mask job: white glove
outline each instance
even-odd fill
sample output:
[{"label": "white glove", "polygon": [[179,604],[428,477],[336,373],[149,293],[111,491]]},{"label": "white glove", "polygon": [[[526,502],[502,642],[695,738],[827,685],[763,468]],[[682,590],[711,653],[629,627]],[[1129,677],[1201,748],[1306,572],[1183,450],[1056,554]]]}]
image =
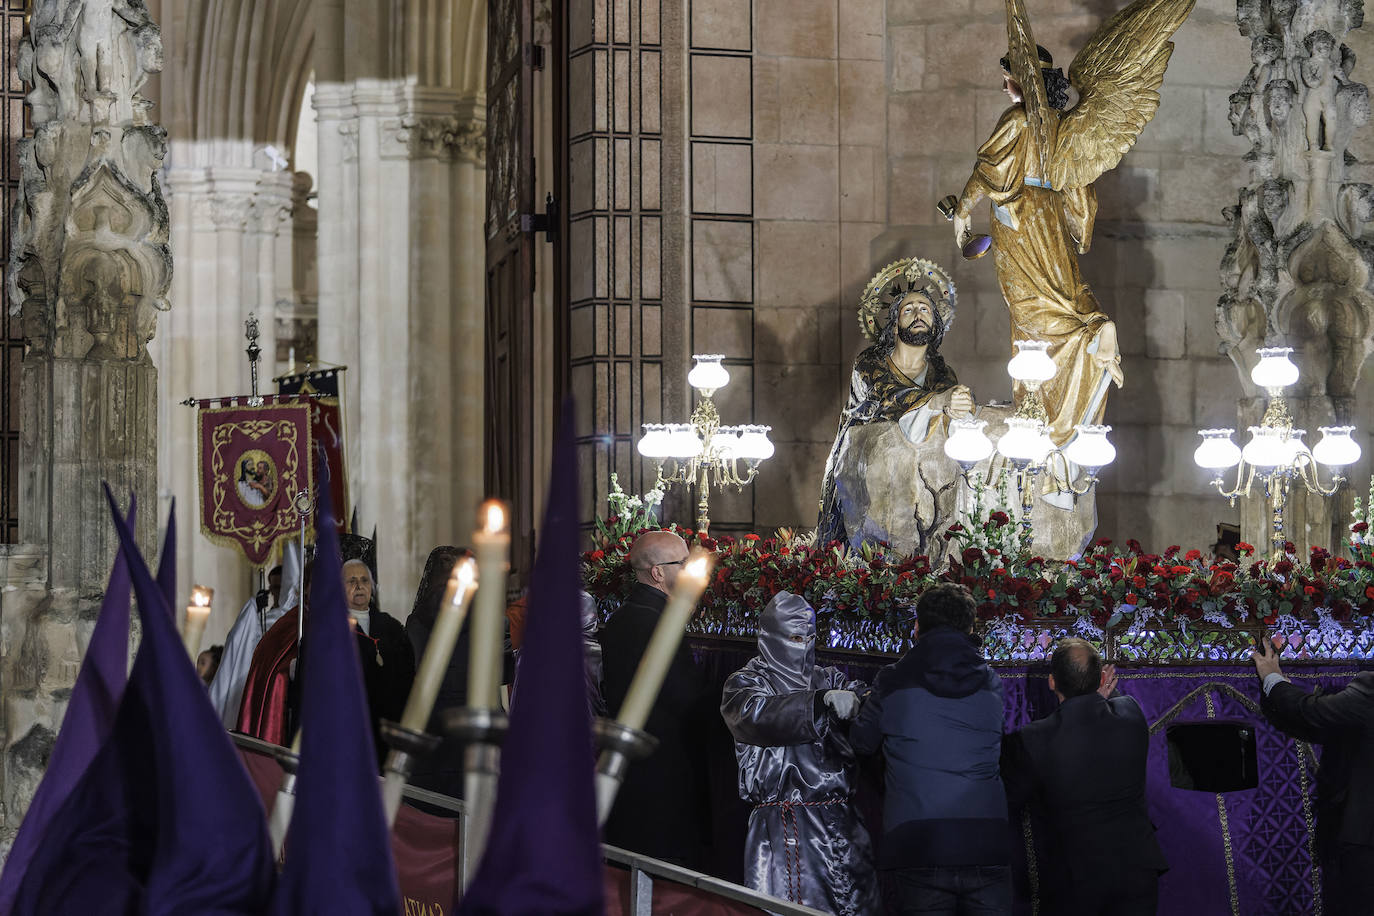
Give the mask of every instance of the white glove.
[{"label": "white glove", "polygon": [[861,704],[859,698],[853,691],[834,689],[826,692],[823,696],[823,703],[830,707],[841,720],[851,720],[858,712]]}]

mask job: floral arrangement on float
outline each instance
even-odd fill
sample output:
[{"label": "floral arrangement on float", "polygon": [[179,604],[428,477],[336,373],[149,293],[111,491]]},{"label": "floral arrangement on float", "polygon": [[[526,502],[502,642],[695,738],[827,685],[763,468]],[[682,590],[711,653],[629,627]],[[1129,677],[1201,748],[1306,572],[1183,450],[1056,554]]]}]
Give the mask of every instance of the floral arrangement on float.
[{"label": "floral arrangement on float", "polygon": [[1240,658],[1256,635],[1265,631],[1286,638],[1295,654],[1374,658],[1374,480],[1367,501],[1356,500],[1347,559],[1317,547],[1301,558],[1288,542],[1282,555],[1263,559],[1250,544],[1239,544],[1240,562],[1212,561],[1199,550],[1170,546],[1159,554],[1147,553],[1135,539],[1120,545],[1101,538],[1079,557],[1059,562],[1031,555],[1025,533],[1004,507],[1005,487],[976,491],[968,523],[950,526],[950,555],[943,568],[926,555],[902,555],[881,543],[867,543],[857,550],[838,542],[816,546],[787,528],[768,538],[753,534],[698,537],[692,530],[656,522],[661,489],[640,498],[625,494],[613,477],[609,516],[596,522],[596,548],[583,554],[584,584],[606,614],[617,606],[634,582],[625,556],[641,530],[669,529],[717,554],[715,573],[689,629],[696,634],[752,638],[757,632],[757,614],[779,590],[801,594],[818,612],[818,633],[831,648],[898,653],[908,646],[915,604],[923,590],[940,581],[965,584],[977,599],[981,631],[992,658],[1025,658],[1052,636],[1075,635],[1111,642],[1118,657]]}]

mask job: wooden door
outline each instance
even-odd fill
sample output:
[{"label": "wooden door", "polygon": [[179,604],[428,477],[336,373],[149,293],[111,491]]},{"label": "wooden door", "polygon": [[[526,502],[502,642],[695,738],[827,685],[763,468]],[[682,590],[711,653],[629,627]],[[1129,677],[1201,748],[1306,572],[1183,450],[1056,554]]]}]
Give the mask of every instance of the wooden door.
[{"label": "wooden door", "polygon": [[537,52],[532,43],[533,0],[488,0],[486,255],[486,320],[485,465],[486,491],[509,502],[512,510],[511,589],[525,586],[532,566],[535,522],[533,512],[537,470],[533,464],[535,409],[531,369],[534,358],[534,174],[531,76]]}]

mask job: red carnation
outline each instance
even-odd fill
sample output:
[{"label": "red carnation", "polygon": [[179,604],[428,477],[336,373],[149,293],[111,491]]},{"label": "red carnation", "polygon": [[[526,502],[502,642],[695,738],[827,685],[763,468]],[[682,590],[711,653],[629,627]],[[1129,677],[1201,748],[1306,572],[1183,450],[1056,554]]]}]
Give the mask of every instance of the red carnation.
[{"label": "red carnation", "polygon": [[1177,565],[1172,567],[1170,571],[1173,576],[1189,575],[1193,570],[1187,566]]},{"label": "red carnation", "polygon": [[747,541],[757,541],[761,539],[757,534],[751,533],[747,533],[743,535],[743,539]]},{"label": "red carnation", "polygon": [[1203,558],[1201,552],[1196,549],[1190,549],[1185,555],[1185,560],[1188,562],[1201,562]]},{"label": "red carnation", "polygon": [[984,554],[982,550],[976,547],[968,547],[963,550],[962,555],[962,560],[965,565],[971,565],[984,559]]},{"label": "red carnation", "polygon": [[1358,534],[1368,530],[1369,526],[1368,523],[1362,521],[1352,525],[1350,530],[1354,533]]},{"label": "red carnation", "polygon": [[1143,590],[1147,586],[1148,581],[1144,575],[1136,575],[1132,577],[1131,583],[1134,588]]},{"label": "red carnation", "polygon": [[1255,547],[1248,543],[1242,541],[1235,546],[1238,553],[1244,556],[1251,556],[1255,551]]},{"label": "red carnation", "polygon": [[1171,545],[1165,549],[1163,556],[1170,559],[1177,555],[1181,548],[1179,545]]},{"label": "red carnation", "polygon": [[994,523],[998,527],[1002,527],[1010,523],[1010,518],[1007,513],[1000,511],[994,511],[989,517],[990,521]]}]

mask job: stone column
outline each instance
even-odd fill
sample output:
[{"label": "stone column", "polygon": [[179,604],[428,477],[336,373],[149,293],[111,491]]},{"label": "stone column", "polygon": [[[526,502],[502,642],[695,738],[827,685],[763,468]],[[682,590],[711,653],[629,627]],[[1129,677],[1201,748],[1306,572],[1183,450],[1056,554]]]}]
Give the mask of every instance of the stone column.
[{"label": "stone column", "polygon": [[279,277],[290,283],[293,270],[288,246],[283,261],[279,240],[291,237],[292,172],[273,170],[247,140],[231,143],[173,143],[169,157],[168,181],[174,218],[171,244],[181,268],[173,288],[173,300],[181,306],[171,314],[158,362],[168,368],[160,386],[163,480],[168,496],[175,496],[179,511],[180,580],[210,584],[225,595],[207,627],[206,641],[219,639],[230,627],[243,599],[258,587],[247,562],[234,550],[213,544],[199,534],[199,489],[196,411],[179,403],[185,399],[249,394],[250,376],[243,325],[250,312],[258,316],[264,358],[259,371],[259,391],[270,393],[275,366],[276,308]]},{"label": "stone column", "polygon": [[[472,64],[450,50],[472,46],[465,30],[486,26],[473,20],[471,4],[447,0],[406,6],[405,39],[392,76],[360,75],[343,67],[336,82],[322,76],[314,97],[319,126],[319,358],[348,365],[346,383],[350,492],[365,530],[376,524],[379,536],[379,578],[388,610],[404,608],[427,553],[434,545],[466,543],[483,490],[483,353],[484,251],[481,234],[484,178],[484,103],[479,89],[464,77]],[[337,34],[328,17],[348,14],[348,5],[317,8],[317,33]]]},{"label": "stone column", "polygon": [[160,33],[141,0],[125,0],[116,16],[110,0],[38,0],[19,57],[19,75],[28,85],[34,137],[20,142],[22,185],[14,213],[8,281],[12,307],[21,318],[28,346],[22,369],[21,511],[20,569],[12,561],[0,627],[0,680],[5,686],[1,845],[12,839],[52,746],[113,558],[115,541],[100,483],[106,480],[122,498],[132,489],[143,499],[137,530],[146,549],[156,534],[157,372],[146,346],[154,335],[157,311],[167,310],[172,261],[168,243],[168,211],[156,176],[166,151],[165,132],[150,120],[151,103],[139,91],[163,61]]},{"label": "stone column", "polygon": [[[1252,68],[1230,100],[1231,131],[1252,141],[1245,158],[1250,178],[1226,214],[1234,235],[1220,266],[1224,291],[1218,304],[1216,325],[1223,347],[1239,371],[1245,394],[1237,407],[1241,443],[1248,440],[1247,426],[1259,424],[1267,398],[1250,380],[1258,346],[1291,346],[1302,376],[1287,398],[1296,427],[1307,430],[1309,446],[1318,440],[1318,426],[1338,423],[1370,424],[1356,411],[1355,392],[1363,365],[1374,346],[1374,254],[1360,238],[1374,214],[1374,186],[1347,179],[1351,135],[1370,120],[1369,90],[1351,77],[1356,57],[1341,40],[1363,21],[1361,4],[1327,0],[1296,4],[1274,0],[1240,0],[1236,16],[1241,34],[1251,41]],[[1349,494],[1332,499],[1308,495],[1298,483],[1290,503],[1287,534],[1303,553],[1311,544],[1338,548],[1346,532]],[[1242,537],[1260,547],[1269,543],[1269,515],[1264,500],[1251,498],[1242,511]]]}]

